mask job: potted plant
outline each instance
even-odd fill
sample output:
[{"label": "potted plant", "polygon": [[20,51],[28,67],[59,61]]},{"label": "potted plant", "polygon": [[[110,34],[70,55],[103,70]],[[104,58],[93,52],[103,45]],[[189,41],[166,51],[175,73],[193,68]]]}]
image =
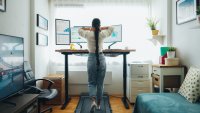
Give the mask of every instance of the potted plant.
[{"label": "potted plant", "polygon": [[158,24],[158,20],[151,18],[147,18],[147,24],[150,28],[152,31],[152,35],[158,35],[159,30],[156,29],[156,25]]},{"label": "potted plant", "polygon": [[197,19],[200,24],[200,6],[197,6],[196,15],[197,13]]},{"label": "potted plant", "polygon": [[175,54],[176,48],[174,47],[169,47],[168,51],[167,52],[167,58],[175,58]]}]

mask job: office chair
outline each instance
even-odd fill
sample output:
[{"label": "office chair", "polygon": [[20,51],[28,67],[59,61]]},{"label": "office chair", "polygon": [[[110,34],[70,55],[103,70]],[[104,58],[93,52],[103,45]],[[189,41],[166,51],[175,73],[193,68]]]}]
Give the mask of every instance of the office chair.
[{"label": "office chair", "polygon": [[[41,105],[39,104],[44,103],[47,101],[51,100],[56,97],[58,93],[57,89],[51,89],[51,85],[52,86],[54,82],[50,80],[46,79],[35,79],[35,77],[32,70],[30,65],[28,61],[25,61],[24,64],[24,72],[25,70],[24,79],[24,85],[25,93],[34,94],[39,94],[38,99],[38,111],[39,113],[43,113],[47,111],[53,112],[52,111],[52,107],[49,107],[45,109],[42,112],[41,109]],[[40,80],[44,81],[48,81],[49,83],[48,88],[46,89],[42,89],[38,87],[36,87],[36,82],[38,81],[42,81]]]}]

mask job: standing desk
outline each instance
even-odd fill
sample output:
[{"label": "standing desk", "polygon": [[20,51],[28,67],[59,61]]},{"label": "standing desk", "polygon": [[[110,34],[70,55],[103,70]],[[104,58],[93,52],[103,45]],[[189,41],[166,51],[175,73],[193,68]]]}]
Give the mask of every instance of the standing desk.
[{"label": "standing desk", "polygon": [[[106,49],[102,51],[105,55],[107,54],[115,56],[116,55],[123,55],[123,94],[122,101],[126,109],[129,109],[129,106],[127,102],[126,89],[127,86],[126,85],[127,79],[126,81],[127,73],[127,64],[126,55],[130,53],[131,51],[135,51],[135,49],[128,50],[118,49]],[[89,53],[88,50],[84,49],[86,50],[77,50],[63,49],[59,49],[61,50],[56,50],[54,51],[59,52],[64,55],[65,55],[65,98],[66,96],[64,104],[62,105],[61,109],[65,109],[66,105],[69,103],[70,99],[68,91],[68,85],[69,87],[68,82],[69,84],[68,79],[69,75],[68,64],[68,56],[74,54],[87,54]]]}]

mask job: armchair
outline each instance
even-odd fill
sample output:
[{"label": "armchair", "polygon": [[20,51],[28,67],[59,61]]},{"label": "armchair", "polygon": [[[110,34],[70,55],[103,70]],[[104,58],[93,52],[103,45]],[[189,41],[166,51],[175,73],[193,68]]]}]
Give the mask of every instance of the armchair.
[{"label": "armchair", "polygon": [[[39,94],[38,98],[39,108],[38,106],[38,111],[39,113],[43,113],[47,111],[52,111],[52,107],[48,107],[48,108],[43,110],[42,112],[41,110],[41,106],[40,104],[45,102],[46,101],[52,100],[52,99],[56,97],[58,93],[57,89],[51,89],[51,87],[54,83],[53,81],[46,79],[35,79],[35,77],[30,65],[28,61],[25,61],[24,64],[24,72],[25,70],[24,79],[24,85],[25,93],[38,94]],[[38,87],[36,87],[36,82],[39,81],[48,81],[49,83],[48,88],[46,89],[42,89]]]}]

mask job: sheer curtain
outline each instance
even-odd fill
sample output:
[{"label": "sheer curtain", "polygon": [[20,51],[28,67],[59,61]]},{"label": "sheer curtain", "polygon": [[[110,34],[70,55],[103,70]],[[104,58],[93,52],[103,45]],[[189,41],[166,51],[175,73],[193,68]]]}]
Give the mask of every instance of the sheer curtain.
[{"label": "sheer curtain", "polygon": [[[86,26],[91,25],[92,18],[100,18],[102,27],[103,26],[122,24],[122,42],[117,43],[110,48],[124,49],[126,46],[130,49],[136,49],[136,52],[131,53],[128,57],[128,62],[135,61],[143,61],[150,60],[154,62],[158,60],[157,56],[159,56],[159,52],[153,44],[146,39],[150,36],[149,29],[146,23],[146,18],[150,16],[151,10],[151,0],[51,0],[52,20],[52,25],[54,25],[54,19],[56,18],[70,20],[71,26],[80,26],[84,25]],[[52,53],[50,58],[52,62],[57,62],[64,63],[64,56],[58,53]],[[69,64],[77,63],[81,63],[86,60],[87,57],[79,57],[75,56],[70,58]],[[51,37],[51,49],[53,51],[60,48],[70,48],[65,46],[55,46],[55,37]],[[116,58],[107,58],[108,63],[116,62],[121,65],[122,59],[120,56]],[[55,26],[52,26],[52,32],[51,36],[56,36],[52,33],[55,31]],[[82,44],[84,48],[87,48],[86,44]],[[107,48],[108,44],[104,44],[104,48]],[[75,47],[79,48],[78,46]]]}]

